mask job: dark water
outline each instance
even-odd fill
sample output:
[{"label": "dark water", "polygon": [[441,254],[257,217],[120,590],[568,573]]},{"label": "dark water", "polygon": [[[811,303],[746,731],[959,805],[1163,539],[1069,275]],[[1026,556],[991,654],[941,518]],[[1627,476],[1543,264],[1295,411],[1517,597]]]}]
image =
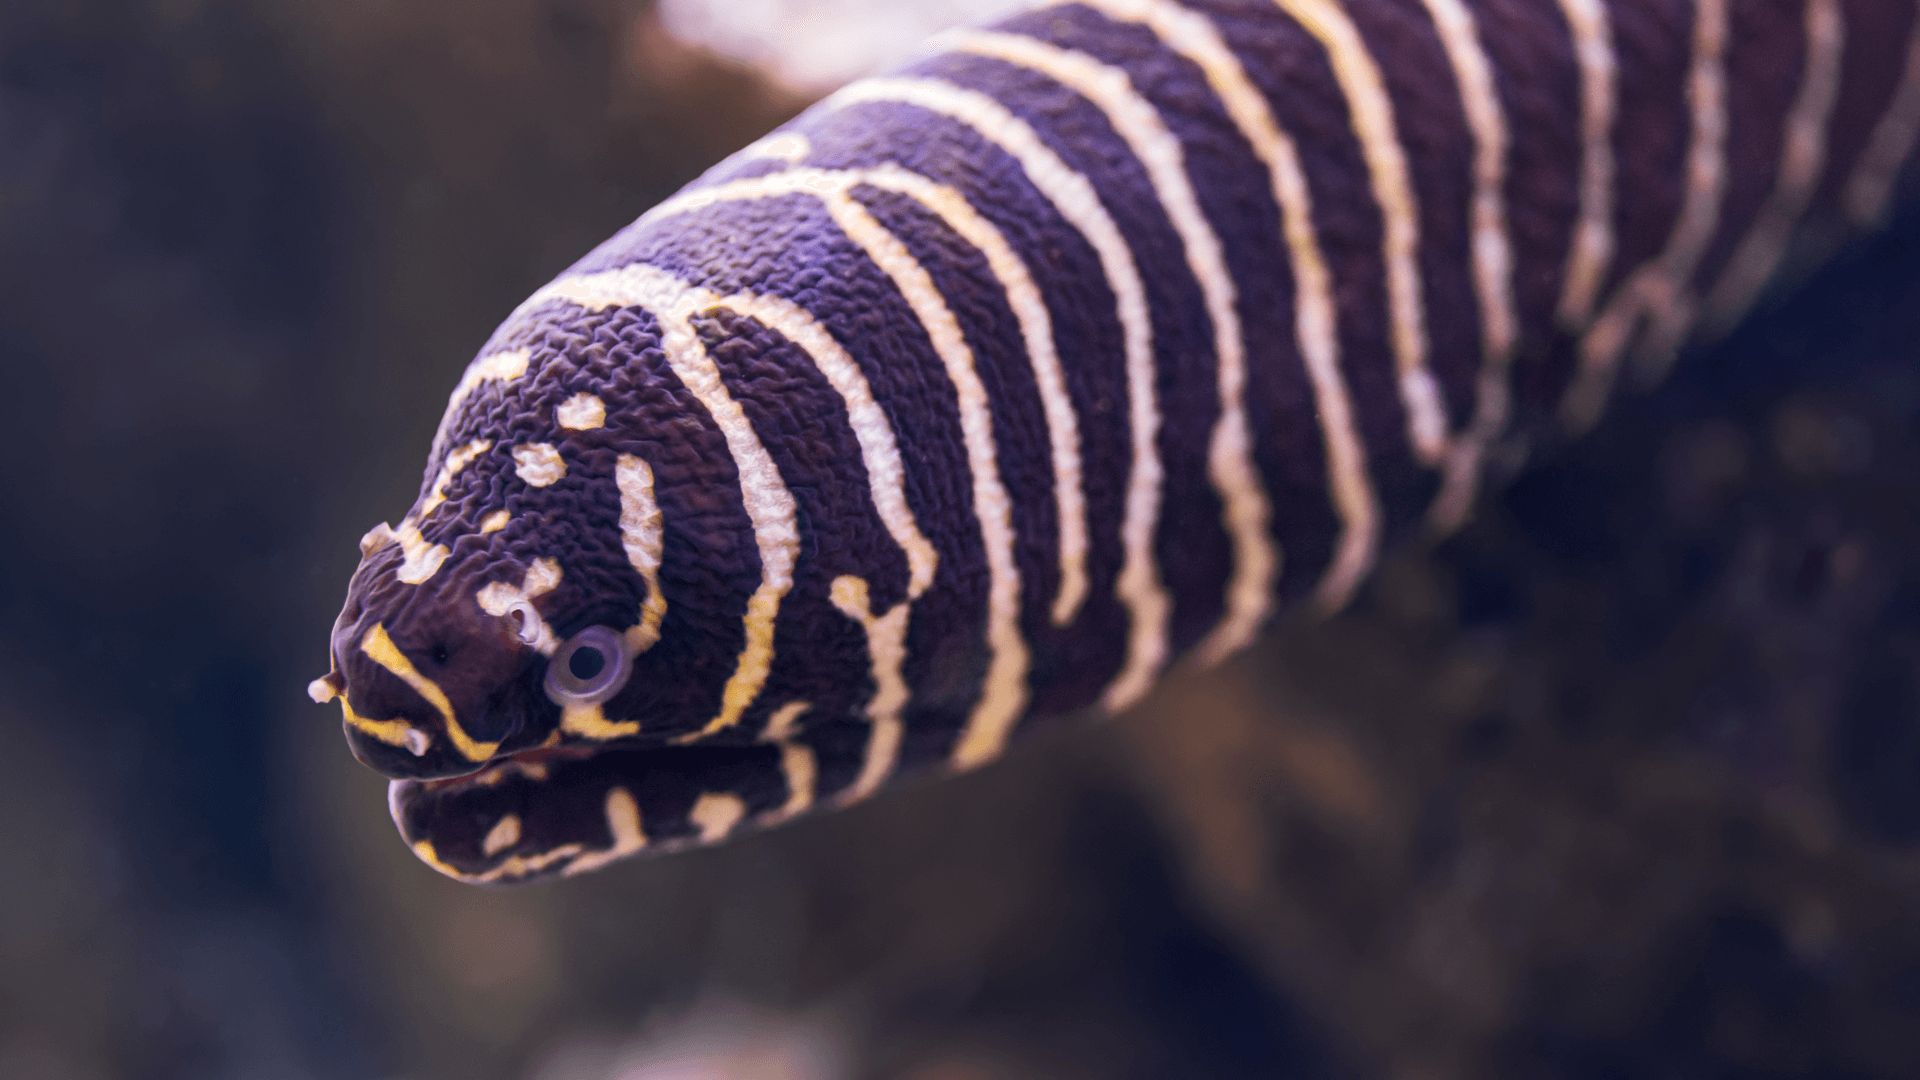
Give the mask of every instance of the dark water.
[{"label": "dark water", "polygon": [[[744,1075],[962,1077],[1893,1077],[1920,1060],[1906,1025],[1920,1008],[1920,529],[1919,229],[1896,230],[1572,451],[1527,474],[1460,540],[1391,564],[1354,613],[1325,628],[1293,627],[1219,678],[1180,683],[1127,726],[1058,737],[993,769],[731,846],[540,889],[485,893],[440,880],[393,838],[380,780],[347,757],[335,711],[306,701],[361,533],[409,506],[445,392],[503,312],[606,234],[798,106],[742,73],[672,49],[634,8],[609,1],[86,4],[15,0],[0,12],[0,507],[0,1077],[612,1077],[656,1044],[763,1054]],[[1207,745],[1257,751],[1225,765]]]}]

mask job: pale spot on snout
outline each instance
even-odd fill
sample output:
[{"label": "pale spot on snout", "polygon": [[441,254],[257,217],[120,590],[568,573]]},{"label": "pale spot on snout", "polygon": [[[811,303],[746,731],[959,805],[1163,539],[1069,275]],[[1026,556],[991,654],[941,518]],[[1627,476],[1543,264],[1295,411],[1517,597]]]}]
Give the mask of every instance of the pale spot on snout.
[{"label": "pale spot on snout", "polygon": [[557,407],[555,414],[556,422],[561,428],[569,430],[589,430],[604,427],[606,413],[603,401],[590,393],[579,393]]},{"label": "pale spot on snout", "polygon": [[517,844],[521,835],[521,822],[515,814],[503,815],[483,840],[483,851],[489,858]]},{"label": "pale spot on snout", "polygon": [[566,475],[566,465],[558,452],[552,445],[543,443],[532,443],[516,447],[511,451],[516,464],[516,474],[531,487],[543,487],[551,485]]}]

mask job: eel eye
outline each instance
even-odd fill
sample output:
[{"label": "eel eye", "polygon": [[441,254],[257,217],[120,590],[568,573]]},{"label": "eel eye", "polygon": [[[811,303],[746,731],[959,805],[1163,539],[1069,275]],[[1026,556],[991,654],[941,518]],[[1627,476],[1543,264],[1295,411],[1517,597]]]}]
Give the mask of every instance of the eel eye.
[{"label": "eel eye", "polygon": [[544,680],[545,692],[551,700],[562,707],[595,705],[610,699],[624,687],[630,674],[631,666],[618,632],[607,626],[593,626],[582,631],[562,644],[552,655]]}]

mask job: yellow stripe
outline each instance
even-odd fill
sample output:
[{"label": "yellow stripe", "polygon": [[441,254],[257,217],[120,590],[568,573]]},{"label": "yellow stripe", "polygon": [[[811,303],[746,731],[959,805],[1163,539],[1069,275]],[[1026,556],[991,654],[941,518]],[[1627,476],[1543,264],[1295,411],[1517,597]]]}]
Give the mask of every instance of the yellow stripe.
[{"label": "yellow stripe", "polygon": [[447,734],[464,757],[473,762],[482,762],[492,757],[499,747],[499,742],[479,743],[470,738],[459,722],[447,696],[435,683],[419,674],[410,661],[394,644],[381,623],[375,623],[361,639],[360,649],[377,664],[398,677],[438,710],[443,719]]},{"label": "yellow stripe", "polygon": [[568,705],[563,707],[559,731],[592,741],[606,741],[638,734],[641,728],[640,721],[613,722],[606,720],[602,704],[584,705]]},{"label": "yellow stripe", "polygon": [[[432,842],[424,839],[413,843],[413,850],[418,858],[446,876],[470,884],[489,884],[505,880],[510,881],[528,877],[557,862],[573,858],[584,850],[584,844],[572,843],[542,852],[524,856],[516,855],[510,856],[491,870],[478,874],[463,873],[440,859]],[[565,873],[577,872],[570,865]]]},{"label": "yellow stripe", "polygon": [[348,725],[384,743],[398,747],[407,745],[409,733],[416,730],[402,720],[375,721],[364,718],[355,713],[345,695],[339,695],[345,720]]},{"label": "yellow stripe", "polygon": [[[865,707],[871,725],[862,773],[841,797],[848,802],[877,787],[892,767],[902,728],[901,713],[910,698],[901,670],[906,655],[905,638],[912,605],[931,585],[938,565],[938,552],[920,530],[904,495],[904,467],[893,430],[856,361],[806,310],[778,297],[741,294],[720,301],[731,309],[758,321],[800,346],[842,397],[868,473],[870,496],[876,511],[908,562],[909,579],[905,597],[879,618],[869,612],[866,583],[854,577],[839,577],[830,586],[830,599],[843,614],[861,624],[867,636],[870,670],[877,691]],[[783,764],[799,768],[795,750],[806,753],[809,767],[812,753],[799,746],[783,748]],[[858,608],[848,606],[845,583],[857,582]]]},{"label": "yellow stripe", "polygon": [[492,447],[490,440],[474,440],[463,447],[448,454],[427,497],[410,517],[416,521],[423,521],[446,500],[446,491],[452,479],[477,457]]}]

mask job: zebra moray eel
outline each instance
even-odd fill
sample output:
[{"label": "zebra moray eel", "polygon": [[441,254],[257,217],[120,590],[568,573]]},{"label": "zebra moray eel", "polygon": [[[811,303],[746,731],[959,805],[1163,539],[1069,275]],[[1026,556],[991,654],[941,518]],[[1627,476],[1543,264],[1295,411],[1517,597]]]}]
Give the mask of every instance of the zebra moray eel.
[{"label": "zebra moray eel", "polygon": [[1920,125],[1920,25],[1912,0],[1079,0],[947,36],[903,72],[853,84],[724,162],[596,249],[513,311],[458,382],[434,442],[421,496],[400,524],[368,532],[314,699],[340,698],[352,752],[389,778],[391,814],[420,859],[465,882],[501,882],[585,871],[634,854],[697,845],[865,798],[900,775],[978,766],[1051,717],[1127,709],[1177,657],[1210,665],[1245,645],[1287,603],[1340,608],[1394,535],[1460,522],[1495,450],[1591,424],[1624,374],[1657,378],[1684,344],[1734,323],[1782,264],[1882,215]]}]

